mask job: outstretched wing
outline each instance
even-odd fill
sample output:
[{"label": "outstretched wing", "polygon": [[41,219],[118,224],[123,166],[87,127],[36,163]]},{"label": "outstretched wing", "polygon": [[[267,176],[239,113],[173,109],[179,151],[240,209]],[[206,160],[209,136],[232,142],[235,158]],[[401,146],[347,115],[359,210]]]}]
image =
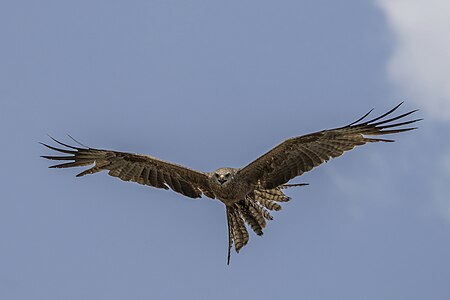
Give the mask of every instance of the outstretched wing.
[{"label": "outstretched wing", "polygon": [[389,134],[398,133],[416,129],[416,127],[404,128],[398,128],[402,126],[412,124],[422,119],[418,119],[396,123],[394,122],[407,116],[418,110],[411,111],[388,119],[383,119],[399,108],[401,103],[381,116],[365,122],[361,122],[370,114],[372,110],[356,121],[346,126],[329,130],[325,130],[302,136],[289,139],[285,141],[240,170],[237,175],[238,178],[252,184],[261,184],[264,188],[271,189],[277,187],[323,163],[331,158],[335,158],[352,149],[356,146],[363,145],[370,142],[393,142],[393,140],[371,137]]},{"label": "outstretched wing", "polygon": [[53,150],[68,154],[68,156],[41,156],[51,160],[72,161],[51,166],[49,168],[65,168],[94,165],[94,166],[76,175],[78,177],[88,174],[93,174],[104,170],[108,170],[108,174],[126,181],[132,181],[140,184],[152,186],[158,188],[169,189],[169,187],[174,191],[192,198],[199,198],[203,194],[211,198],[216,198],[208,182],[208,177],[205,173],[196,171],[176,164],[171,163],[149,156],[115,151],[90,148],[81,148],[68,145],[51,138],[57,143],[70,149],[64,149],[58,148],[42,143],[41,144]]}]

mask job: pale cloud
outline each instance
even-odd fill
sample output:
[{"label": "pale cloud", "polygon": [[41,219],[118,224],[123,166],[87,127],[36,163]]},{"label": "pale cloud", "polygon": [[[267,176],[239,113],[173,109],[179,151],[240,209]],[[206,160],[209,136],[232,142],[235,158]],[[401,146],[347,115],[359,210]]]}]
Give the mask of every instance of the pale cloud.
[{"label": "pale cloud", "polygon": [[391,176],[390,167],[380,154],[372,152],[365,155],[363,162],[363,167],[370,170],[369,174],[360,174],[360,176],[355,176],[356,173],[361,172],[361,165],[355,164],[348,165],[348,168],[343,169],[339,167],[331,166],[323,169],[325,174],[329,177],[333,185],[339,190],[339,194],[344,196],[347,207],[347,211],[350,217],[357,221],[364,219],[366,214],[367,199],[369,198],[373,201],[390,201],[384,196],[385,190],[390,188],[390,183],[394,181]]},{"label": "pale cloud", "polygon": [[390,78],[410,100],[414,101],[432,116],[450,122],[450,1],[446,0],[376,0],[378,5],[385,14],[394,38],[393,53],[388,65],[388,70]]}]

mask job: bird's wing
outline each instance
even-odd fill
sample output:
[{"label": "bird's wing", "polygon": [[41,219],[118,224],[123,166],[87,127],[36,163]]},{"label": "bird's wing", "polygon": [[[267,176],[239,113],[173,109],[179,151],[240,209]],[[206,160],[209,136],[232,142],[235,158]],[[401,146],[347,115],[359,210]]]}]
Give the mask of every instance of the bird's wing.
[{"label": "bird's wing", "polygon": [[210,187],[207,174],[149,156],[108,150],[97,149],[86,147],[81,148],[68,145],[51,138],[57,143],[69,149],[64,149],[58,148],[42,143],[41,144],[53,150],[68,154],[67,156],[42,156],[43,158],[68,162],[50,166],[50,168],[65,168],[94,165],[94,166],[78,174],[77,177],[83,176],[87,174],[93,174],[104,170],[108,170],[108,174],[126,181],[132,181],[140,184],[152,186],[158,188],[169,189],[169,187],[174,191],[192,198],[199,198],[203,194],[211,198],[216,198]]},{"label": "bird's wing", "polygon": [[257,159],[238,171],[237,178],[252,184],[261,184],[264,188],[271,189],[277,187],[323,163],[331,158],[337,157],[357,146],[372,142],[393,142],[393,140],[373,137],[388,134],[398,133],[416,129],[416,127],[402,128],[402,126],[414,123],[422,119],[418,119],[400,122],[395,122],[397,121],[417,111],[417,110],[412,111],[390,118],[386,119],[386,117],[394,112],[403,103],[401,103],[386,113],[378,117],[368,121],[362,122],[372,110],[356,121],[346,126],[329,130],[325,130],[302,136],[288,139]]}]

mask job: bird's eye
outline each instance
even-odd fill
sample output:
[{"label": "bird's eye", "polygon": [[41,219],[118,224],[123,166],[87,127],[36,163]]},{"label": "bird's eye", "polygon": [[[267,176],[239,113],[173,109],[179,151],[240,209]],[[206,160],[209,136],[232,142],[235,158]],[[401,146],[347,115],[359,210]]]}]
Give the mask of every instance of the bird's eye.
[{"label": "bird's eye", "polygon": [[215,173],[215,177],[218,178],[219,178],[219,174],[217,173]]},{"label": "bird's eye", "polygon": [[231,174],[230,173],[226,173],[225,176],[226,177],[228,177],[226,178],[230,177]]}]

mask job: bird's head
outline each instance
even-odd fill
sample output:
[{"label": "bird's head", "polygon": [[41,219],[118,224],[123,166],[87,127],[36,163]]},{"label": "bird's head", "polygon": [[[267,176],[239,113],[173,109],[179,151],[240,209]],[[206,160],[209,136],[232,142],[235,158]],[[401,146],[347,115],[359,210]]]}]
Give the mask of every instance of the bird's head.
[{"label": "bird's head", "polygon": [[236,172],[235,173],[235,169],[231,168],[220,168],[212,172],[212,177],[213,181],[221,186],[225,186],[233,179]]}]

